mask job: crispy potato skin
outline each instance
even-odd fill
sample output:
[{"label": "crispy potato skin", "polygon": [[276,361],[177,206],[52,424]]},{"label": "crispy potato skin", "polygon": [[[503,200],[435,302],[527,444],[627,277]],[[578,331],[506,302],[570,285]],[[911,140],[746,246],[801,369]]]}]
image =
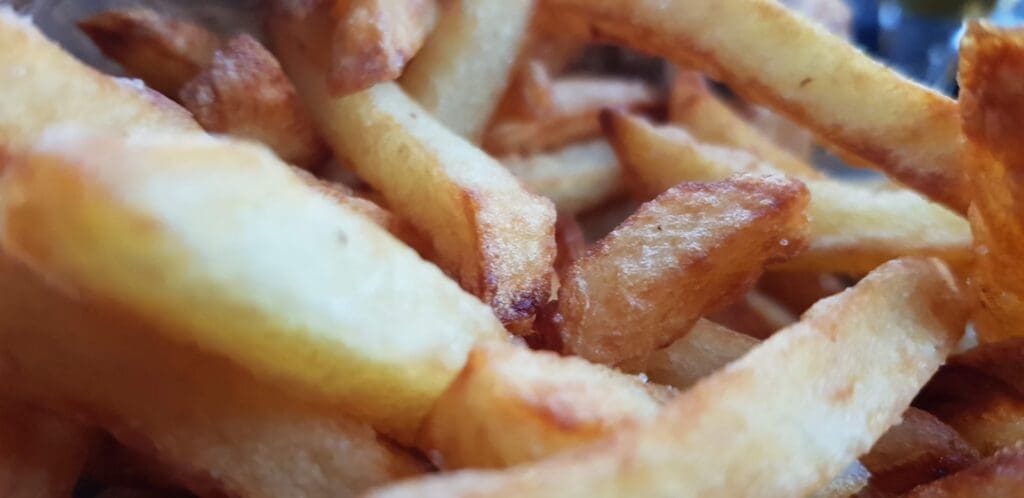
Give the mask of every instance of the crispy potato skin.
[{"label": "crispy potato skin", "polygon": [[339,18],[331,39],[331,66],[327,76],[332,95],[341,96],[363,90],[381,82],[396,80],[402,73],[408,62],[417,54],[438,20],[439,10],[437,0],[338,0],[333,9]]},{"label": "crispy potato skin", "polygon": [[1024,449],[1018,447],[1003,451],[955,474],[919,487],[905,496],[908,498],[1014,498],[1019,496],[1024,486]]},{"label": "crispy potato skin", "polygon": [[317,166],[327,157],[327,148],[318,136],[311,118],[298,97],[294,87],[285,75],[279,63],[261,44],[249,35],[240,35],[228,41],[222,49],[217,51],[208,67],[187,83],[181,90],[180,100],[202,126],[208,131],[261,142],[267,145],[285,161],[309,169]]},{"label": "crispy potato skin", "polygon": [[0,494],[6,498],[64,498],[71,496],[91,449],[100,437],[96,432],[71,420],[8,399],[0,400]]},{"label": "crispy potato skin", "polygon": [[1024,255],[1024,204],[1021,200],[1024,193],[1024,149],[1019,136],[1020,120],[1024,112],[1024,94],[1021,90],[1019,76],[1024,69],[1024,31],[996,29],[979,23],[972,23],[962,43],[960,78],[962,88],[961,107],[964,131],[972,144],[969,165],[974,197],[970,215],[977,259],[970,281],[980,305],[974,319],[980,341],[994,341],[1024,335],[1020,324],[1024,314],[1024,273],[1018,263]]},{"label": "crispy potato skin", "polygon": [[755,283],[765,263],[787,259],[803,247],[806,224],[807,191],[799,182],[782,178],[748,176],[711,184],[681,183],[645,205],[574,264],[563,280],[559,292],[560,336],[564,351],[601,363],[613,364],[650,353],[683,335],[703,314],[740,296]]},{"label": "crispy potato skin", "polygon": [[[701,382],[668,404],[654,421],[644,427],[621,430],[617,436],[591,446],[502,472],[462,472],[412,481],[368,493],[369,498],[429,497],[513,497],[608,498],[620,496],[670,497],[722,497],[751,496],[788,498],[808,495],[841,471],[895,423],[922,385],[937,370],[962,334],[967,317],[965,301],[946,268],[936,260],[907,258],[885,264],[848,291],[818,303],[797,324],[785,329],[722,371]],[[769,455],[786,455],[790,458],[774,458]]]},{"label": "crispy potato skin", "polygon": [[[681,66],[698,69],[727,84],[748,101],[763,104],[814,130],[819,138],[859,164],[876,166],[902,183],[957,212],[965,213],[969,202],[963,138],[958,121],[958,107],[953,100],[915,84],[866,56],[847,42],[810,23],[775,0],[645,0],[630,2],[615,0],[541,0],[542,9],[552,17],[563,19],[567,30],[574,26],[586,27],[579,34],[588,38],[620,43],[642,51],[663,56]],[[766,65],[769,59],[780,63]],[[864,94],[876,96],[865,100]]]},{"label": "crispy potato skin", "polygon": [[208,65],[220,45],[218,37],[204,28],[191,22],[169,17],[147,8],[138,7],[107,11],[79,22],[79,27],[100,49],[106,56],[117,62],[132,76],[140,78],[151,88],[167,96],[176,97],[181,88]]}]

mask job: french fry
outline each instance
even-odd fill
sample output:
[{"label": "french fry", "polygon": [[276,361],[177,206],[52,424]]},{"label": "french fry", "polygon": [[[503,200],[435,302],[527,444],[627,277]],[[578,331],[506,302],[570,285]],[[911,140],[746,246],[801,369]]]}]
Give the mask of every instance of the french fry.
[{"label": "french fry", "polygon": [[517,54],[526,35],[534,4],[534,0],[459,0],[444,3],[440,20],[415,59],[407,67],[400,81],[405,90],[439,121],[454,132],[474,142],[479,141],[492,114],[497,107],[512,74]]},{"label": "french fry", "polygon": [[613,149],[603,139],[571,145],[550,153],[525,156],[513,156],[502,158],[501,162],[526,188],[551,200],[560,214],[573,215],[599,206],[624,192],[618,160]]},{"label": "french fry", "polygon": [[494,122],[537,119],[554,112],[554,107],[551,77],[548,69],[541,61],[530,59],[521,62],[508,86],[500,104],[492,117]]},{"label": "french fry", "polygon": [[813,167],[777,145],[750,125],[740,116],[711,92],[703,76],[698,72],[686,70],[677,70],[674,77],[669,98],[669,117],[671,121],[683,127],[698,140],[707,143],[720,145],[745,151],[773,165],[784,173],[803,178],[821,178],[825,176]]},{"label": "french fry", "polygon": [[99,436],[93,430],[61,417],[8,400],[0,400],[0,496],[7,498],[65,498],[70,496],[85,464],[91,448]]},{"label": "french fry", "polygon": [[586,245],[582,229],[575,219],[570,216],[564,215],[558,217],[555,234],[557,247],[557,256],[554,265],[557,273],[561,275],[570,267],[572,263],[583,256],[586,251]]},{"label": "french fry", "polygon": [[851,24],[853,15],[849,6],[841,0],[781,0],[787,7],[817,22],[833,33],[843,38],[850,38]]},{"label": "french fry", "polygon": [[752,337],[737,332],[708,320],[700,319],[688,333],[667,347],[654,352],[648,357],[643,371],[651,381],[685,390],[690,388],[700,380],[714,373],[745,354],[756,346],[760,341]]},{"label": "french fry", "polygon": [[870,473],[858,461],[854,461],[849,467],[831,481],[823,488],[809,495],[809,498],[844,498],[859,497],[858,493],[868,485],[870,477]]},{"label": "french fry", "polygon": [[[944,208],[904,189],[878,188],[825,179],[803,179],[811,195],[809,210],[810,226],[807,250],[778,268],[791,271],[832,272],[863,274],[885,261],[902,256],[937,256],[956,266],[965,266],[972,258],[970,229],[965,220]],[[642,198],[648,198],[681,181],[714,181],[739,173],[776,171],[774,166],[743,152],[700,143],[680,128],[657,127],[641,119],[610,111],[604,115],[605,132],[620,159],[627,185]]]},{"label": "french fry", "polygon": [[309,403],[291,391],[266,384],[228,360],[164,338],[159,330],[121,309],[104,309],[51,287],[36,274],[4,255],[0,264],[0,306],[3,318],[0,371],[5,381],[0,389],[62,412],[75,415],[107,429],[126,445],[166,466],[176,478],[200,495],[246,496],[256,498],[354,496],[372,486],[419,473],[423,467],[416,460],[384,444],[370,427],[352,421],[331,407]]},{"label": "french fry", "polygon": [[957,473],[922,486],[907,494],[906,498],[1013,498],[1018,496],[1024,484],[1024,448],[1017,447],[999,453],[971,467]]},{"label": "french fry", "polygon": [[1024,108],[1024,100],[1018,82],[1013,76],[1024,69],[1024,30],[1004,30],[972,22],[962,43],[960,72],[963,126],[970,143],[969,169],[973,188],[973,204],[970,217],[978,258],[970,280],[980,303],[974,320],[980,341],[995,341],[1024,334],[1019,324],[1024,314],[1024,276],[1018,263],[1023,254],[1021,244],[1024,239],[1024,225],[1021,221],[1024,205],[1019,199],[1024,191],[1024,185],[1018,177],[1018,172],[1024,169],[1024,150],[1019,143],[1017,130]]},{"label": "french fry", "polygon": [[437,0],[348,0],[335,2],[334,9],[339,19],[331,39],[331,67],[328,73],[329,86],[333,95],[342,96],[366,89],[378,83],[396,80],[402,73],[408,63],[418,52],[437,22],[439,9]]},{"label": "french fry", "polygon": [[188,113],[161,95],[131,83],[106,76],[80,62],[43,36],[28,19],[19,17],[6,7],[0,7],[0,64],[10,76],[4,79],[4,88],[0,95],[0,156],[30,144],[44,128],[58,122],[83,125],[94,129],[120,134],[149,129],[182,129],[199,130],[198,126]]},{"label": "french fry", "polygon": [[227,42],[224,47],[216,52],[209,65],[186,84],[180,92],[180,100],[206,130],[261,142],[267,145],[285,161],[309,169],[316,167],[327,157],[326,147],[318,136],[311,119],[276,59],[257,41],[249,35],[239,35]]},{"label": "french fry", "polygon": [[[162,326],[165,334],[232,358],[253,371],[309,397],[339,404],[347,412],[400,439],[409,440],[429,408],[462,367],[469,349],[479,342],[504,338],[505,333],[491,311],[373,223],[312,189],[265,148],[196,134],[151,134],[123,141],[66,131],[52,133],[29,153],[11,161],[0,184],[0,214],[3,218],[2,249],[54,280],[103,301],[117,303]],[[377,320],[375,310],[387,310],[388,321]]]},{"label": "french fry", "polygon": [[684,334],[704,313],[731,301],[751,287],[767,262],[785,259],[801,249],[804,235],[807,194],[801,183],[778,177],[745,176],[710,184],[682,183],[646,204],[572,266],[561,282],[557,315],[545,317],[563,352],[575,354],[599,363],[614,364],[644,355],[667,345]]},{"label": "french fry", "polygon": [[811,306],[818,301],[842,291],[848,286],[839,278],[832,274],[820,273],[776,272],[769,271],[762,276],[758,283],[758,290],[785,307],[792,313],[799,316]]},{"label": "french fry", "polygon": [[1004,383],[1007,387],[1011,388],[1019,395],[1024,397],[1024,338],[1016,338],[994,343],[982,344],[967,351],[951,357],[948,364],[968,368]]},{"label": "french fry", "polygon": [[141,79],[151,88],[174,99],[182,87],[210,63],[221,42],[215,34],[192,22],[173,18],[144,7],[132,8],[106,11],[79,22],[78,26],[106,56],[120,64],[128,74]]},{"label": "french fry", "polygon": [[900,418],[913,396],[942,363],[963,332],[967,313],[963,298],[946,269],[938,261],[909,258],[884,264],[851,290],[816,304],[799,323],[782,331],[733,364],[677,397],[647,426],[623,430],[606,441],[533,464],[498,472],[467,471],[398,484],[367,494],[370,498],[491,496],[574,497],[645,496],[649,497],[726,496],[790,497],[807,495],[838,474]]},{"label": "french fry", "polygon": [[805,161],[811,160],[816,145],[813,133],[787,118],[760,106],[745,104],[742,109],[742,114],[749,124],[761,134],[796,157]]},{"label": "french fry", "polygon": [[771,298],[761,293],[755,289],[748,292],[739,300],[722,309],[708,315],[709,319],[736,331],[758,339],[765,339],[779,330],[797,321],[797,316]]},{"label": "french fry", "polygon": [[441,125],[392,83],[381,83],[367,91],[341,98],[330,98],[317,68],[324,66],[316,45],[303,40],[318,40],[314,18],[303,22],[271,17],[271,30],[281,60],[336,155],[346,160],[363,180],[384,196],[390,208],[430,238],[439,263],[463,288],[487,302],[503,322],[509,323],[530,318],[549,298],[555,249],[554,236],[555,210],[549,201],[525,191],[511,173],[487,155]]},{"label": "french fry", "polygon": [[613,0],[542,0],[541,5],[550,16],[564,23],[566,31],[577,25],[588,28],[578,34],[591,39],[617,42],[641,51],[663,56],[680,66],[698,69],[727,84],[747,100],[767,106],[814,130],[819,138],[858,164],[871,165],[956,212],[965,213],[969,199],[957,105],[953,100],[916,84],[869,58],[845,41],[820,29],[774,0],[644,0],[636,2]]}]

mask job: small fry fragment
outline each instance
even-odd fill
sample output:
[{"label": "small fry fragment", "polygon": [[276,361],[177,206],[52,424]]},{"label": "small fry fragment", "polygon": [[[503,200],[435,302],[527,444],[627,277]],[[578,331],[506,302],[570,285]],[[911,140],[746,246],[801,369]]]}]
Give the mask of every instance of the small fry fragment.
[{"label": "small fry fragment", "polygon": [[78,26],[100,49],[106,56],[119,63],[129,75],[142,79],[150,88],[173,98],[177,96],[180,89],[210,63],[221,42],[215,34],[192,22],[173,18],[144,7],[134,7],[123,9],[106,11],[79,22]]},{"label": "small fry fragment", "polygon": [[745,176],[710,184],[684,183],[670,189],[641,208],[573,265],[561,283],[557,317],[548,317],[556,326],[563,352],[579,355],[594,362],[611,364],[646,355],[683,335],[703,314],[740,296],[753,285],[766,263],[786,259],[802,249],[806,220],[807,192],[800,183],[782,178]]},{"label": "small fry fragment", "polygon": [[908,258],[884,264],[850,290],[816,304],[800,322],[780,332],[748,354],[671,401],[653,422],[641,427],[624,429],[608,440],[536,463],[498,472],[467,471],[410,481],[370,492],[369,498],[488,496],[492,498],[513,497],[606,498],[629,496],[689,498],[750,496],[788,498],[807,495],[837,475],[899,419],[916,392],[939,367],[962,334],[968,316],[964,300],[947,269],[937,260]]},{"label": "small fry fragment", "polygon": [[690,331],[667,347],[654,352],[647,359],[646,366],[643,370],[651,381],[685,390],[690,388],[699,381],[738,359],[759,344],[759,340],[737,332],[708,320],[700,319]]},{"label": "small fry fragment", "polygon": [[586,251],[586,245],[582,229],[576,220],[572,216],[566,215],[561,215],[557,220],[555,233],[557,248],[557,255],[554,265],[557,273],[562,274],[570,267],[572,263],[583,256]]},{"label": "small fry fragment", "polygon": [[1024,487],[1024,448],[1016,447],[1001,452],[957,473],[919,487],[907,494],[905,498],[1017,498]]},{"label": "small fry fragment", "polygon": [[285,161],[307,169],[317,166],[327,156],[327,149],[317,134],[311,119],[276,59],[257,41],[249,35],[239,35],[229,41],[213,55],[211,63],[185,85],[180,92],[180,100],[206,130],[261,142],[267,145]]},{"label": "small fry fragment", "polygon": [[758,290],[784,306],[792,313],[799,316],[819,300],[828,297],[844,290],[848,286],[840,278],[832,274],[824,273],[779,272],[769,271],[762,276],[758,284]]},{"label": "small fry fragment", "polygon": [[603,139],[571,145],[550,153],[525,156],[511,156],[500,159],[502,163],[530,191],[550,199],[560,214],[573,215],[599,206],[624,192],[618,160],[613,149]]},{"label": "small fry fragment", "polygon": [[779,330],[797,321],[797,316],[771,298],[754,289],[749,291],[739,300],[715,312],[708,315],[709,319],[736,331],[758,339],[765,339]]},{"label": "small fry fragment", "polygon": [[0,496],[7,498],[65,498],[70,497],[83,469],[90,451],[98,436],[93,430],[51,413],[26,406],[16,401],[0,400]]}]

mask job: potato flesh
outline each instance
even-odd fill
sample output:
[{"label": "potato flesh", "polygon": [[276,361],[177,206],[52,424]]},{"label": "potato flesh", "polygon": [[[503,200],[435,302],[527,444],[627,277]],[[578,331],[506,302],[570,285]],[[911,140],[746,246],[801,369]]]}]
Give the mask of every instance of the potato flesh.
[{"label": "potato flesh", "polygon": [[548,198],[554,203],[559,214],[572,215],[600,206],[623,191],[620,169],[614,151],[603,139],[568,146],[547,154],[536,154],[528,156],[512,156],[503,158],[501,163],[532,192]]}]

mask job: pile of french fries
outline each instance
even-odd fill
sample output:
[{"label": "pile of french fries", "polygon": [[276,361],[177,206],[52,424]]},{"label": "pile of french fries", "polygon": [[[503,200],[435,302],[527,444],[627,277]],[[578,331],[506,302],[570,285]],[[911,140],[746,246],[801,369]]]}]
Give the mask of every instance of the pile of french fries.
[{"label": "pile of french fries", "polygon": [[[1024,140],[1024,31],[971,22],[961,48],[959,102],[905,79],[849,45],[849,12],[840,0],[274,0],[265,9],[266,32],[223,35],[190,20],[143,8],[114,9],[79,21],[78,28],[134,80],[103,74],[76,59],[7,7],[0,14],[0,496],[16,498],[327,497],[913,497],[1024,497]],[[890,179],[853,181],[818,170],[807,156],[811,141]],[[646,60],[664,74],[598,71],[580,61],[613,52]]]}]

